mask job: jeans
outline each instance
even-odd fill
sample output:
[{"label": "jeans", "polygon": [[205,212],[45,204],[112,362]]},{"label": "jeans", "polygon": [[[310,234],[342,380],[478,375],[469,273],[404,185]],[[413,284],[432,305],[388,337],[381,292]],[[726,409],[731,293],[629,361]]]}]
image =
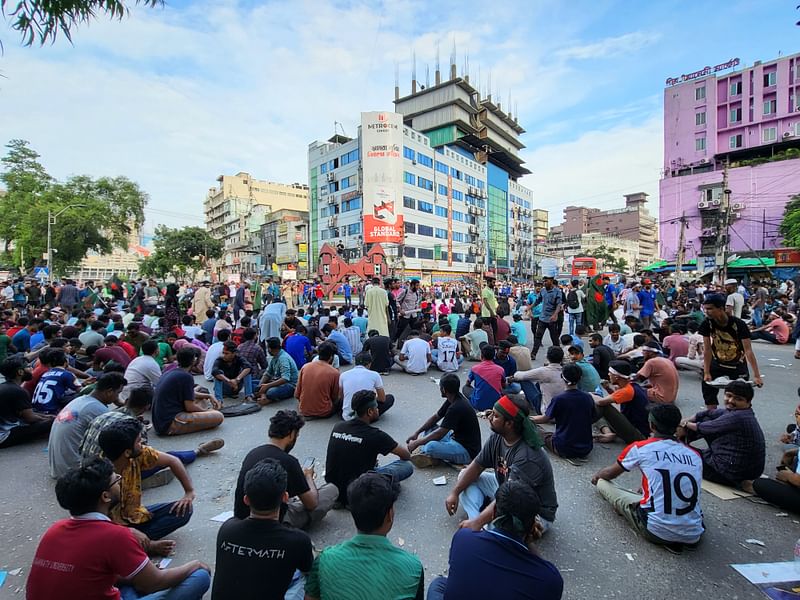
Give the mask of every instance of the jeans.
[{"label": "jeans", "polygon": [[146,507],[152,516],[150,520],[144,523],[132,526],[138,530],[145,534],[152,540],[158,540],[162,539],[171,533],[188,523],[192,515],[192,510],[188,509],[182,517],[170,512],[174,502],[169,502],[152,505]]},{"label": "jeans", "polygon": [[760,339],[768,341],[774,344],[779,344],[781,343],[773,333],[766,331],[757,331],[751,333],[751,340],[756,340]]},{"label": "jeans", "polygon": [[763,324],[764,307],[763,306],[757,306],[753,308],[752,315],[752,322],[755,327],[761,327]]},{"label": "jeans", "polygon": [[453,432],[449,430],[442,439],[435,441],[428,442],[421,447],[422,453],[444,461],[456,464],[468,464],[471,460],[468,452],[461,444],[453,439]]},{"label": "jeans", "polygon": [[530,356],[535,359],[539,349],[541,347],[545,331],[549,331],[550,338],[553,346],[560,346],[559,335],[561,328],[558,320],[554,321],[546,321],[538,320],[534,335],[534,345]]},{"label": "jeans", "polygon": [[214,380],[214,396],[218,401],[222,401],[224,395],[238,397],[240,391],[244,390],[246,396],[253,396],[253,384],[252,377],[249,375],[242,380],[242,384],[239,388],[239,391],[234,394],[233,389],[224,382],[217,379]]},{"label": "jeans", "polygon": [[512,395],[520,393],[522,390],[521,384],[518,382],[514,382],[509,385],[502,390],[502,395]]},{"label": "jeans", "polygon": [[426,600],[444,600],[447,584],[447,577],[443,576],[438,576],[432,580],[427,592]]},{"label": "jeans", "polygon": [[296,570],[292,580],[284,596],[284,600],[303,600],[305,596],[304,592],[305,580],[305,576],[298,570]]},{"label": "jeans", "polygon": [[534,410],[536,414],[541,414],[541,408],[542,394],[538,383],[533,381],[521,381],[517,383],[521,386],[521,389],[530,405]]},{"label": "jeans", "polygon": [[287,399],[294,397],[295,386],[289,383],[269,388],[266,392],[267,399],[274,401]]},{"label": "jeans", "polygon": [[572,335],[575,333],[576,327],[581,325],[583,317],[583,312],[579,312],[577,313],[569,313],[569,334]]},{"label": "jeans", "polygon": [[800,511],[800,489],[792,485],[771,479],[758,478],[753,481],[753,488],[757,495],[767,501],[779,507],[796,513]]},{"label": "jeans", "polygon": [[485,471],[480,474],[478,479],[467,487],[460,495],[459,502],[465,511],[469,519],[473,519],[478,516],[486,503],[494,500],[497,491],[499,487],[494,471]]},{"label": "jeans", "polygon": [[173,588],[145,595],[140,594],[131,586],[124,585],[119,587],[121,600],[200,600],[210,587],[211,579],[209,572],[204,569],[198,569]]},{"label": "jeans", "polygon": [[[185,465],[193,463],[197,457],[196,451],[192,450],[188,451],[170,451],[166,453],[176,457]],[[164,468],[162,467],[156,467],[156,468],[145,470],[141,472],[141,478],[144,479],[151,476]]]},{"label": "jeans", "polygon": [[402,481],[410,477],[413,473],[414,469],[413,464],[409,461],[401,460],[397,460],[385,465],[377,467],[375,471],[379,473],[386,473],[391,474],[395,481]]}]

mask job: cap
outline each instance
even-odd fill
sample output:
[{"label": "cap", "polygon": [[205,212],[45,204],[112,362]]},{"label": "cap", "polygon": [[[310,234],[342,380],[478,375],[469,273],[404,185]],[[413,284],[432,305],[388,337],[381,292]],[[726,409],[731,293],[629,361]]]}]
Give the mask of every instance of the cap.
[{"label": "cap", "polygon": [[724,281],[725,286],[726,285],[734,285],[738,284],[738,280],[734,278],[729,278]]},{"label": "cap", "polygon": [[642,346],[642,351],[650,352],[661,355],[662,352],[657,342],[652,341],[648,342]]},{"label": "cap", "polygon": [[643,282],[645,284],[651,284],[651,280],[649,279],[644,279]]}]

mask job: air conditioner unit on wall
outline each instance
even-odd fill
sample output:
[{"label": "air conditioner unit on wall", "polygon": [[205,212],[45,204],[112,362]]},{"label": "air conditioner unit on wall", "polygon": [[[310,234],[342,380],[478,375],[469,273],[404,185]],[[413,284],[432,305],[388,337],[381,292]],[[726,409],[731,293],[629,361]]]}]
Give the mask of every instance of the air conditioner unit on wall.
[{"label": "air conditioner unit on wall", "polygon": [[733,211],[739,211],[744,210],[745,206],[743,203],[733,203],[731,207]]},{"label": "air conditioner unit on wall", "polygon": [[329,172],[331,173],[328,173],[326,178],[328,182],[332,182],[335,181],[335,175],[333,172]]},{"label": "air conditioner unit on wall", "polygon": [[710,203],[706,201],[702,200],[697,204],[697,205],[699,209],[704,210],[702,209],[706,209],[710,207]]}]

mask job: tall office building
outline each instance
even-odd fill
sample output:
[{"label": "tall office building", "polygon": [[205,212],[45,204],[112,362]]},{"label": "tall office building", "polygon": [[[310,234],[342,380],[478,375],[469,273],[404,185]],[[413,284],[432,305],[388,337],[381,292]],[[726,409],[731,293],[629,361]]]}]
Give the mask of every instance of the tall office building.
[{"label": "tall office building", "polygon": [[[685,224],[685,257],[714,256],[720,243],[727,243],[732,252],[755,252],[780,247],[782,242],[778,229],[785,205],[791,196],[800,192],[800,53],[739,69],[739,59],[667,79],[664,95],[664,165],[660,188],[660,223],[661,257],[667,260],[676,260],[682,219]],[[723,225],[729,210],[731,224],[728,240]],[[723,189],[723,177],[727,166],[727,195]]]},{"label": "tall office building", "polygon": [[395,89],[396,112],[362,112],[361,124],[355,138],[336,135],[325,142],[313,142],[309,148],[311,255],[314,261],[323,242],[343,245],[346,258],[356,259],[370,243],[381,242],[392,257],[389,262],[395,268],[436,281],[476,274],[488,269],[512,276],[531,276],[534,270],[534,234],[547,214],[543,210],[534,215],[532,191],[519,184],[516,179],[529,172],[518,155],[523,146],[518,137],[523,131],[518,121],[472,87],[466,77],[456,77],[455,65],[451,65],[450,79],[443,82],[437,70],[436,84],[426,88],[413,80],[411,94],[402,98]]}]

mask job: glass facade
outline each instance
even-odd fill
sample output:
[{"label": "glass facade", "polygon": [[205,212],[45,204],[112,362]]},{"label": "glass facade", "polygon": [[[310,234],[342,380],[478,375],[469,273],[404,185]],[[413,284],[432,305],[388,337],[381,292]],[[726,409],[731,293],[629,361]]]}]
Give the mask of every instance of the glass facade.
[{"label": "glass facade", "polygon": [[318,205],[318,193],[317,168],[313,166],[310,170],[309,179],[310,184],[309,191],[309,196],[310,210],[309,214],[310,224],[310,239],[309,274],[310,275],[316,270],[319,254],[319,242]]},{"label": "glass facade", "polygon": [[489,184],[488,189],[488,230],[487,234],[488,242],[489,267],[508,267],[508,237],[507,192]]}]

